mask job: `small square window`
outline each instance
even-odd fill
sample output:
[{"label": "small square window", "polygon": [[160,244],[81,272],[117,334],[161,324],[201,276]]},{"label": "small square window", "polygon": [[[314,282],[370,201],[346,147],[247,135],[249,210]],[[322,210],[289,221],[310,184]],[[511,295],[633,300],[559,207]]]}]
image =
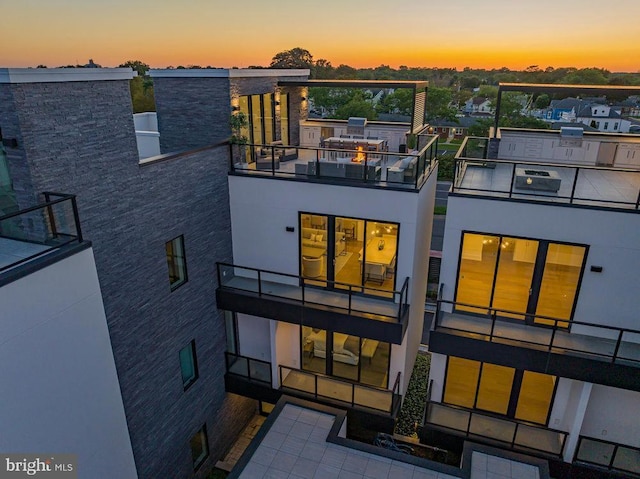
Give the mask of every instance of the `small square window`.
[{"label": "small square window", "polygon": [[204,424],[200,430],[191,438],[190,443],[191,450],[192,454],[193,464],[194,470],[197,470],[207,458],[209,454],[208,447],[208,441],[206,429],[206,424]]},{"label": "small square window", "polygon": [[181,371],[184,390],[188,389],[198,378],[197,362],[196,357],[195,342],[193,339],[188,345],[180,350],[179,354]]},{"label": "small square window", "polygon": [[187,281],[186,259],[184,251],[184,236],[182,235],[166,243],[165,247],[169,273],[170,286],[172,291],[179,287]]}]

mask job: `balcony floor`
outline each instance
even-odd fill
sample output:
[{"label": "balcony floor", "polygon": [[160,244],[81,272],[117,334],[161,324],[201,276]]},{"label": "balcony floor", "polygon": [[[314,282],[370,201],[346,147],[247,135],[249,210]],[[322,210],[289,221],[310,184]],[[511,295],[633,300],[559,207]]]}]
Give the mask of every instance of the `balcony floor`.
[{"label": "balcony floor", "polygon": [[[352,295],[351,309],[374,319],[397,323],[398,309],[399,305],[391,301],[362,296]],[[305,287],[305,303],[311,303],[348,310],[348,295],[343,292],[333,291],[317,288]],[[262,280],[262,294],[274,297],[279,297],[299,302],[302,302],[301,287]],[[257,293],[259,280],[247,277],[235,276],[223,284],[222,287]]]},{"label": "balcony floor", "polygon": [[[616,340],[597,337],[557,330],[553,340],[553,351],[575,356],[585,357],[609,361],[615,352]],[[512,341],[520,343],[527,343],[525,347],[547,350],[552,336],[552,329],[548,328],[509,321],[496,321],[493,334],[495,342],[508,343]],[[456,330],[456,334],[461,334],[479,339],[490,336],[491,330],[491,322],[486,319],[462,313],[442,313],[443,317],[439,320],[437,328]],[[616,363],[621,364],[627,364],[640,367],[640,344],[623,341],[620,346]]]},{"label": "balcony floor", "polygon": [[36,244],[28,242],[20,241],[4,238],[0,238],[0,268],[7,267],[24,259],[52,248],[49,246]]},{"label": "balcony floor", "polygon": [[[640,188],[640,173],[634,173],[621,171],[581,169],[579,174],[574,196],[573,204],[582,205],[610,206],[615,207],[634,209]],[[475,194],[483,196],[508,197],[511,185],[513,164],[498,164],[493,168],[489,168],[478,165],[467,165],[461,184],[453,190],[466,194]],[[575,168],[562,166],[541,166],[537,168],[529,164],[530,168],[556,171],[561,179],[561,185],[558,193],[533,190],[518,189],[514,187],[511,198],[537,200],[564,203],[568,203],[571,193],[575,175]],[[527,164],[517,164],[518,168]],[[472,191],[477,189],[487,191]]]}]

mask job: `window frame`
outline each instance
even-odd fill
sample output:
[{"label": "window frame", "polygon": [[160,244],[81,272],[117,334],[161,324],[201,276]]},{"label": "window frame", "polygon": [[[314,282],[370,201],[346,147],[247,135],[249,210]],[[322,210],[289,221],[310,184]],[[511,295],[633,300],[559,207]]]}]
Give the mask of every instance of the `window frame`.
[{"label": "window frame", "polygon": [[[173,292],[181,286],[188,282],[188,276],[186,256],[184,236],[183,234],[170,240],[165,243],[165,252],[169,275],[169,281],[171,292]],[[181,279],[179,274],[175,275],[178,279],[172,282],[172,268],[179,273],[181,269],[183,274]],[[180,246],[181,254],[176,254],[176,244]],[[169,251],[169,247],[171,244],[171,254]]]},{"label": "window frame", "polygon": [[[184,392],[188,389],[198,380],[199,376],[197,361],[196,347],[194,338],[188,344],[179,350],[179,359],[182,381]],[[193,370],[193,376],[185,382],[183,372],[182,351],[187,350],[185,349],[189,348],[190,352],[191,365]]]},{"label": "window frame", "polygon": [[[205,422],[200,429],[196,433],[191,436],[189,444],[190,446],[194,471],[197,471],[208,458],[210,453],[208,441],[207,426]],[[192,442],[197,435],[202,435],[204,440],[200,443],[203,447],[203,453],[195,459],[194,456],[194,452]]]}]

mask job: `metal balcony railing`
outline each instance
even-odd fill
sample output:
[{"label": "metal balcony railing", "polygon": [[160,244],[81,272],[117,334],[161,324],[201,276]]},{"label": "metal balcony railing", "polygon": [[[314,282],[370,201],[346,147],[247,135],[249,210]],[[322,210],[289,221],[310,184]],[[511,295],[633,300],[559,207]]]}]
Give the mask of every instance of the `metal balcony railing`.
[{"label": "metal balcony railing", "polygon": [[[566,354],[592,358],[597,360],[640,367],[640,330],[554,318],[542,315],[535,315],[444,300],[438,300],[433,329],[437,331],[443,329],[483,335],[485,340],[498,343],[515,342],[524,347],[545,350],[549,353]],[[449,313],[443,310],[444,305],[453,312]],[[514,316],[521,317],[523,321],[513,320]]]},{"label": "metal balcony railing", "polygon": [[226,366],[227,373],[254,381],[266,384],[270,387],[272,386],[272,374],[271,363],[266,361],[256,359],[236,354],[229,352],[225,352]]},{"label": "metal balcony railing", "polygon": [[346,403],[353,407],[361,407],[381,411],[393,415],[397,413],[401,404],[400,385],[401,372],[398,372],[392,389],[390,390],[360,383],[356,383],[335,377],[280,365],[279,369],[281,389],[312,396],[316,400],[328,399]]},{"label": "metal balcony railing", "polygon": [[7,241],[1,245],[9,257],[15,249],[13,242],[22,242],[26,247],[20,248],[20,255],[15,255],[15,260],[0,262],[0,273],[14,267],[42,256],[71,243],[81,243],[83,240],[75,195],[46,192],[42,194],[45,199],[44,203],[6,215],[0,217],[0,238]]},{"label": "metal balcony railing", "polygon": [[[331,308],[339,310],[351,315],[365,315],[374,319],[389,321],[400,322],[408,308],[408,291],[409,277],[405,278],[400,291],[392,291],[368,287],[357,286],[338,282],[306,278],[301,276],[224,263],[217,263],[218,284],[220,288],[243,291],[254,293],[261,297],[279,298],[289,301],[294,301],[313,307]],[[323,295],[331,295],[331,303],[321,302]],[[360,294],[365,291],[381,295],[373,297]],[[320,282],[332,289],[322,289],[318,287]],[[376,304],[383,306],[376,308]]]}]

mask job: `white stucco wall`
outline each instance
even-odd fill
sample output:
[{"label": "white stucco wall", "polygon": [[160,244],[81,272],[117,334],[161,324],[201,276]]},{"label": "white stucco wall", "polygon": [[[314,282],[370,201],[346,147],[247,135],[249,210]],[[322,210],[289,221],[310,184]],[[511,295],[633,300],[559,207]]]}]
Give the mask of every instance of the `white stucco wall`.
[{"label": "white stucco wall", "polygon": [[[402,370],[403,386],[407,386],[410,373],[406,368],[412,364],[419,344],[423,320],[428,258],[436,175],[432,173],[432,177],[419,194],[380,189],[360,188],[292,181],[281,181],[233,176],[229,177],[230,202],[234,263],[238,265],[298,275],[300,262],[298,220],[300,212],[305,212],[375,220],[400,223],[397,261],[396,290],[401,289],[405,277],[410,277],[409,288],[409,298],[417,303],[412,307],[406,342],[401,346],[394,346],[391,361],[390,382],[395,379],[394,370]],[[288,226],[296,228],[294,232],[285,231]]]},{"label": "white stucco wall", "polygon": [[[449,197],[440,280],[444,285],[444,298],[450,300],[454,299],[459,250],[463,230],[584,244],[589,246],[585,271],[579,293],[574,320],[591,323],[638,329],[637,312],[640,308],[640,297],[635,286],[640,268],[640,218],[637,214],[604,210],[544,205],[532,203],[520,203],[464,197]],[[590,272],[591,265],[604,267],[601,273]]]},{"label": "white stucco wall", "polygon": [[640,393],[626,390],[599,385],[593,385],[590,398],[580,434],[586,436],[636,447],[640,447]]},{"label": "white stucco wall", "polygon": [[240,355],[265,361],[271,361],[271,337],[269,321],[268,319],[237,313],[238,342]]},{"label": "white stucco wall", "polygon": [[77,454],[82,478],[120,477],[137,478],[136,471],[92,250],[87,249],[0,288],[0,405],[0,448],[3,452],[62,453]]}]

